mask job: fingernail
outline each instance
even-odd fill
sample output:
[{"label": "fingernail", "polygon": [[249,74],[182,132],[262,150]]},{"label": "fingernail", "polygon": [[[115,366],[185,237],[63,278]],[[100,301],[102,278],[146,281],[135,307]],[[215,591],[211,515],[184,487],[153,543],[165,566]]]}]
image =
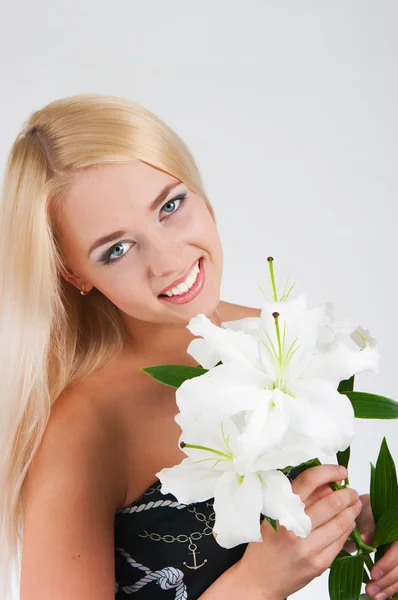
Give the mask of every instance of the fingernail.
[{"label": "fingernail", "polygon": [[373,580],[377,580],[381,578],[384,574],[384,572],[380,569],[376,568],[371,572],[371,576]]},{"label": "fingernail", "polygon": [[357,505],[359,508],[362,508],[362,504],[361,500],[358,500]]},{"label": "fingernail", "polygon": [[367,594],[372,596],[379,592],[380,590],[380,588],[378,586],[374,585],[370,585],[367,589]]},{"label": "fingernail", "polygon": [[380,594],[375,597],[375,600],[387,600],[388,597],[387,594],[383,593]]}]

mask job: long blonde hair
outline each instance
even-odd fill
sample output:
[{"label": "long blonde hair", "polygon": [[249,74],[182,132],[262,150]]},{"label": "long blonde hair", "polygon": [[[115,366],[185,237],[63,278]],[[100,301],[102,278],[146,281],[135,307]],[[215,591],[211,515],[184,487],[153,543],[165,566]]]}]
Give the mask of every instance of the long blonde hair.
[{"label": "long blonde hair", "polygon": [[203,187],[198,169],[190,152],[178,135],[156,116],[131,101],[111,96],[90,94],[73,96],[54,101],[31,115],[11,148],[5,172],[0,209],[0,375],[1,397],[0,434],[0,575],[3,581],[2,599],[8,599],[11,581],[7,579],[13,564],[18,574],[20,564],[16,559],[22,548],[25,477],[34,454],[40,443],[54,402],[64,389],[103,365],[117,355],[123,347],[123,329],[117,308],[95,288],[83,301],[78,291],[60,276],[63,263],[61,248],[58,242],[54,216],[73,172],[92,166],[108,163],[123,163],[138,159],[171,174],[204,199],[214,220],[214,214]]}]

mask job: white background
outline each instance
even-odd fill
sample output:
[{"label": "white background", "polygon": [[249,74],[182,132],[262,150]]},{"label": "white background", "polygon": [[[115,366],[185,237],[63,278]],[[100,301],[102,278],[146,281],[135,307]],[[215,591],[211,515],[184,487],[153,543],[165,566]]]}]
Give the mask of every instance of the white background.
[{"label": "white background", "polygon": [[[225,253],[222,299],[258,307],[262,299],[255,282],[267,283],[267,255],[273,255],[280,285],[289,272],[298,292],[306,293],[310,305],[333,300],[338,317],[347,317],[371,330],[379,342],[382,358],[380,375],[366,374],[357,377],[357,388],[398,398],[395,376],[397,368],[396,343],[398,330],[396,316],[398,96],[397,76],[398,42],[398,4],[395,0],[274,1],[256,0],[147,1],[127,0],[71,0],[64,2],[49,0],[13,0],[0,8],[0,97],[1,119],[0,156],[1,171],[13,139],[30,112],[59,97],[83,92],[99,92],[128,97],[158,114],[184,138],[196,157],[218,220]],[[357,421],[357,435],[352,447],[351,484],[363,494],[369,488],[369,461],[375,461],[384,434],[398,463],[397,421]],[[293,597],[309,600],[327,599],[327,572]]]}]

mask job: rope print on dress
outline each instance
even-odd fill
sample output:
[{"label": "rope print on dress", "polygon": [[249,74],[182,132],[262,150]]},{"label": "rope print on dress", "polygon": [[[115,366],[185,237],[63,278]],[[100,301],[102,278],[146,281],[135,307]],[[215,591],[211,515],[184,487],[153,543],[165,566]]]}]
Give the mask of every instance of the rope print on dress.
[{"label": "rope print on dress", "polygon": [[127,507],[119,511],[118,510],[118,514],[127,514],[125,513],[131,514],[135,512],[140,512],[143,510],[148,510],[153,508],[167,507],[180,509],[186,507],[186,505],[178,503],[179,502],[168,500],[159,500],[155,502],[144,503],[138,506]]},{"label": "rope print on dress", "polygon": [[[159,585],[161,589],[166,590],[176,588],[175,600],[187,600],[188,597],[186,585],[183,581],[184,574],[179,569],[172,567],[167,567],[153,572],[147,567],[137,562],[126,552],[121,548],[116,548],[116,550],[122,554],[126,560],[131,566],[143,570],[146,575],[131,586],[123,586],[121,589],[127,594],[136,592],[149,583],[154,581]],[[119,592],[119,586],[117,582],[115,582],[115,593]]]}]

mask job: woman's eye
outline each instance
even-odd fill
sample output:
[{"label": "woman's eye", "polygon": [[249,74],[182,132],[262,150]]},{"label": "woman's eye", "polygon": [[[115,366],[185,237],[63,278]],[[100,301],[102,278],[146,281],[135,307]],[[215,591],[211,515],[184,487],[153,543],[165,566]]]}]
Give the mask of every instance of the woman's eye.
[{"label": "woman's eye", "polygon": [[[102,259],[102,262],[107,265],[112,262],[119,260],[125,256],[127,252],[123,252],[123,249],[125,245],[131,244],[131,242],[119,242],[119,243],[109,249],[105,254]],[[114,256],[114,258],[111,257]]]},{"label": "woman's eye", "polygon": [[166,212],[166,214],[172,214],[178,211],[186,198],[187,194],[185,193],[184,193],[177,196],[170,200],[164,205],[163,206],[161,210]]},{"label": "woman's eye", "polygon": [[[113,246],[105,253],[101,259],[101,262],[106,265],[116,262],[122,259],[127,255],[127,251],[124,251],[124,246],[129,245],[133,245],[133,242],[119,242]],[[163,206],[161,210],[162,211],[166,212],[167,215],[172,215],[178,211],[179,211],[187,196],[187,193],[183,193],[170,200],[165,204]]]}]

